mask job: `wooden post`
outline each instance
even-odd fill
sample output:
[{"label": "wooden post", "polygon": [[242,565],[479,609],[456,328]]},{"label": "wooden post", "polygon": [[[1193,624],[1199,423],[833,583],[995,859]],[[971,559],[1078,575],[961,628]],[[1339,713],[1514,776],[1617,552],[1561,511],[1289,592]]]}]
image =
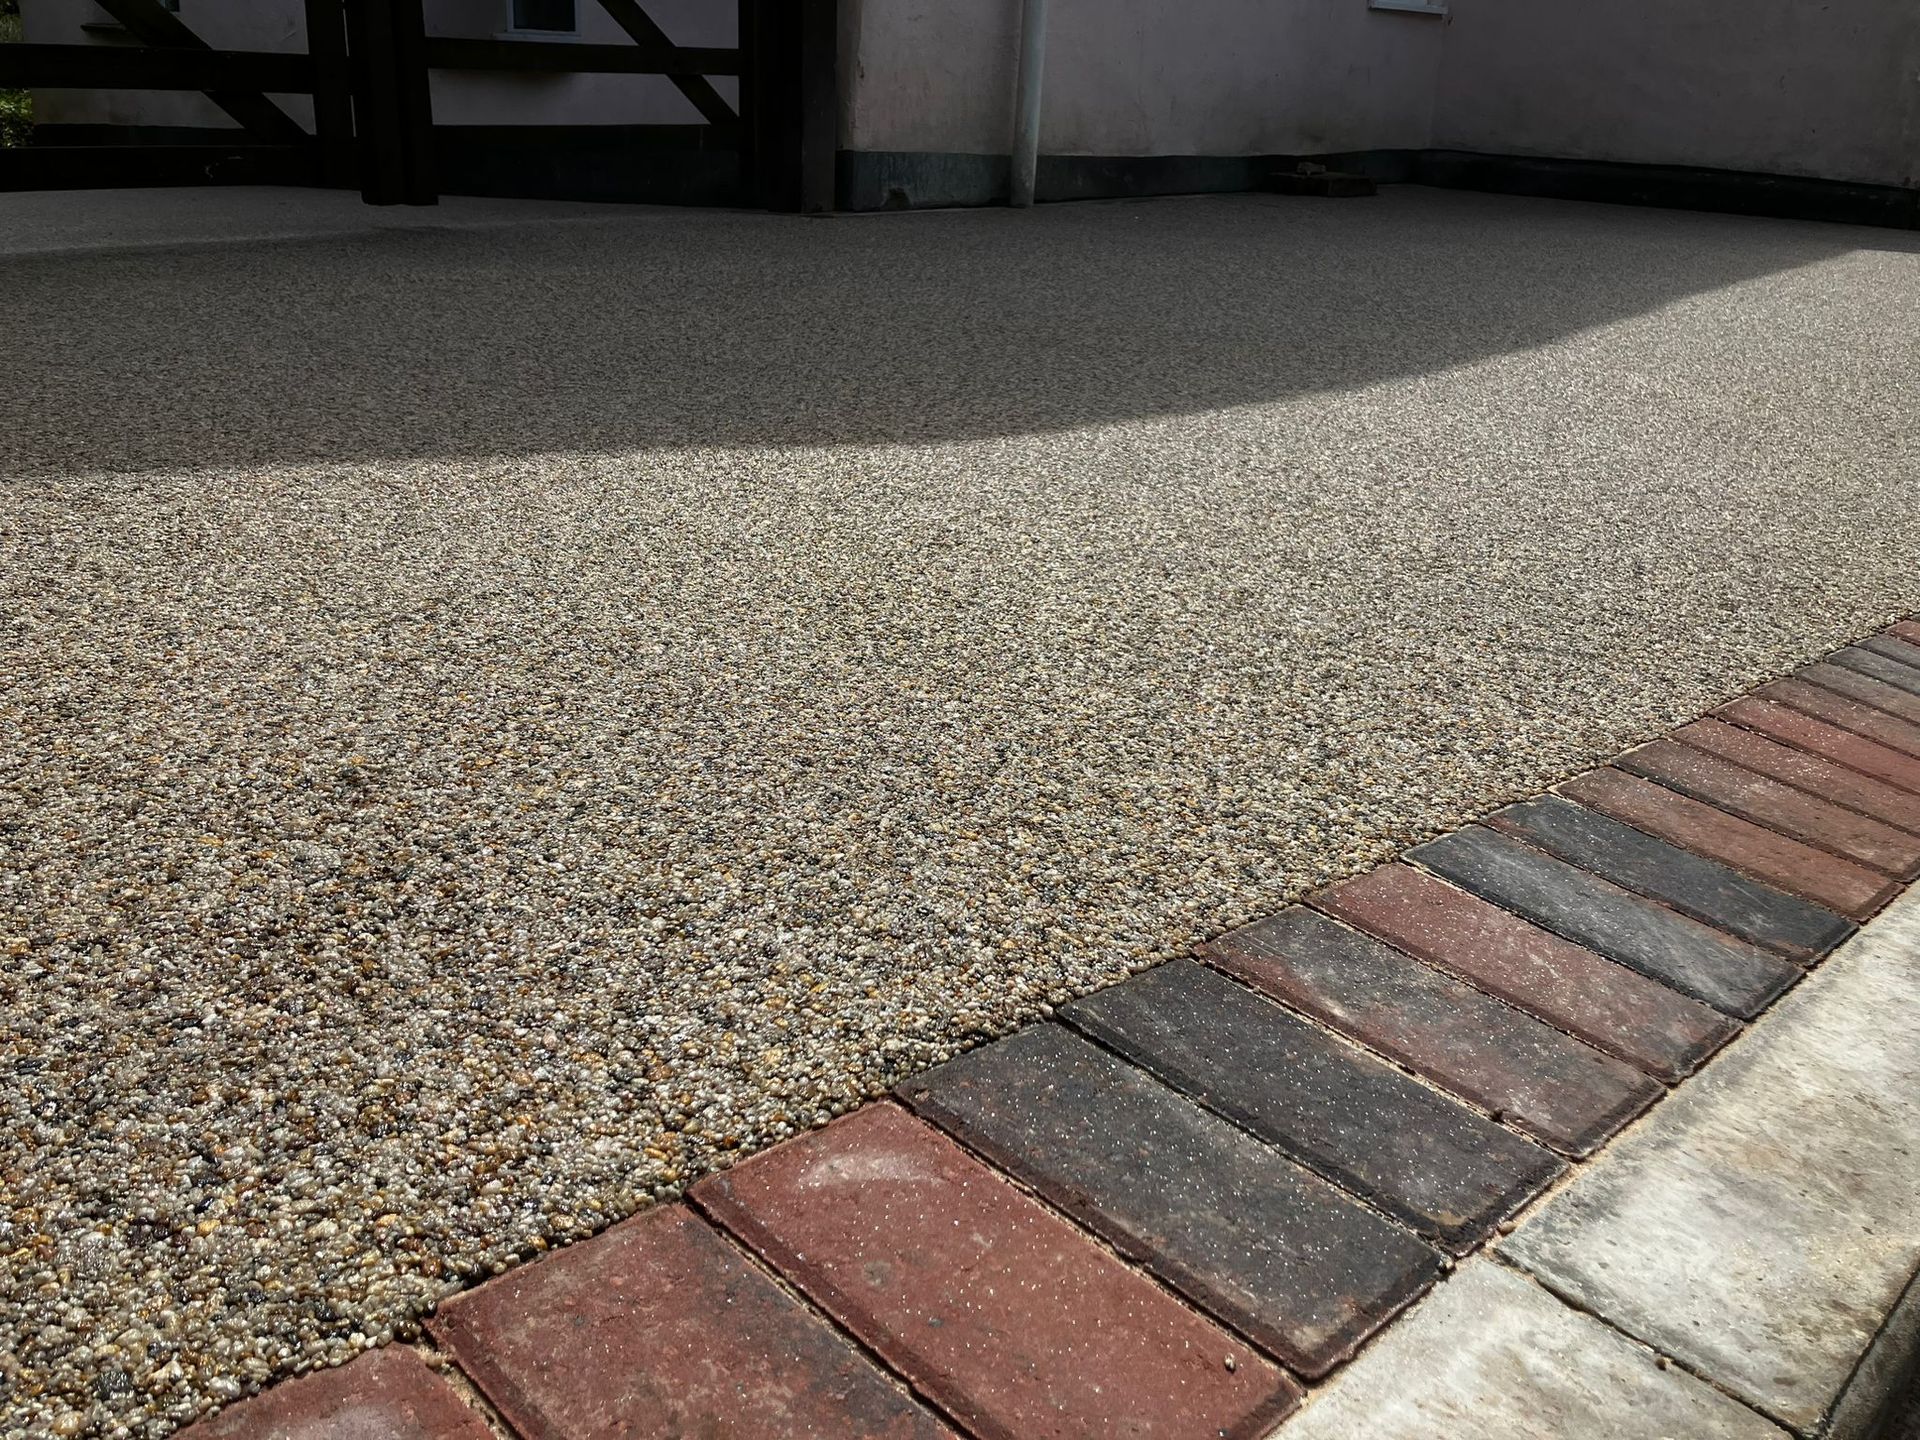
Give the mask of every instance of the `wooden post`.
[{"label": "wooden post", "polygon": [[344,189],[354,183],[352,92],[342,0],[304,0],[309,56],[314,68],[313,95],[315,140],[319,150],[322,185]]},{"label": "wooden post", "polygon": [[838,95],[837,74],[838,40],[836,0],[799,0],[797,52],[790,61],[798,70],[795,124],[798,152],[798,207],[805,215],[831,212],[836,206],[836,164],[838,133]]},{"label": "wooden post", "polygon": [[369,205],[401,204],[405,189],[405,164],[399,140],[398,101],[395,84],[391,13],[381,0],[346,0],[350,43],[350,68],[353,85],[353,121],[362,198]]},{"label": "wooden post", "polygon": [[737,45],[741,59],[738,81],[739,115],[737,130],[737,146],[741,203],[750,206],[764,206],[760,170],[759,122],[761,82],[757,66],[760,0],[737,0]]},{"label": "wooden post", "polygon": [[429,70],[427,66],[423,0],[388,0],[393,10],[401,134],[406,158],[406,183],[403,202],[412,205],[437,205],[438,195],[433,158],[433,127]]},{"label": "wooden post", "polygon": [[835,208],[838,113],[836,0],[742,0],[742,141],[752,177],[747,201],[775,211],[823,213]]},{"label": "wooden post", "polygon": [[431,116],[421,0],[347,0],[354,98],[354,123],[363,200],[374,205],[435,203],[431,159]]},{"label": "wooden post", "polygon": [[797,51],[797,0],[743,0],[742,130],[750,129],[749,145],[752,158],[752,185],[748,203],[776,211],[798,210],[800,203],[796,114],[798,106],[797,67],[792,63]]}]

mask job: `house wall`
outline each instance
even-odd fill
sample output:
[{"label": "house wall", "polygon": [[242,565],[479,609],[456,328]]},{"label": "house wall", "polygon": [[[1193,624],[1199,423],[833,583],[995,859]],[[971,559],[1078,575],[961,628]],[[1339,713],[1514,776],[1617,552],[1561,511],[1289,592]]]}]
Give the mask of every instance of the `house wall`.
[{"label": "house wall", "polygon": [[1920,0],[1520,0],[1453,0],[1434,110],[1433,144],[1442,148],[1586,159],[1698,166],[1908,185],[1920,178]]},{"label": "house wall", "polygon": [[[1241,155],[1427,145],[1444,28],[1432,17],[1373,11],[1358,0],[1051,0],[1042,113],[1042,151],[1062,156]],[[999,154],[1008,148],[1021,0],[842,0],[842,145],[853,150]]]},{"label": "house wall", "polygon": [[[1453,0],[1450,18],[1370,10],[1362,0],[1052,0],[1042,122],[1042,153],[1057,156],[1223,156],[1429,148],[1715,167],[1910,186],[1920,177],[1920,0]],[[841,0],[841,146],[889,164],[922,156],[1003,157],[1009,144],[1019,0]],[[697,124],[698,113],[663,77],[535,76],[434,72],[435,119],[444,124]],[[36,94],[36,113],[44,122],[230,126],[230,120],[198,94],[48,91]],[[216,47],[304,49],[302,0],[182,0],[182,19]],[[677,42],[732,45],[737,8],[726,0],[647,0],[649,12]],[[93,0],[23,0],[26,39],[86,41],[82,21],[106,19]],[[488,37],[504,28],[507,0],[426,0],[431,33]],[[1002,168],[960,166],[955,198],[983,198],[1005,188]],[[583,40],[617,43],[624,35],[592,0],[579,0]],[[290,95],[279,102],[307,124],[307,99]],[[737,82],[720,76],[714,85],[733,101]]]}]

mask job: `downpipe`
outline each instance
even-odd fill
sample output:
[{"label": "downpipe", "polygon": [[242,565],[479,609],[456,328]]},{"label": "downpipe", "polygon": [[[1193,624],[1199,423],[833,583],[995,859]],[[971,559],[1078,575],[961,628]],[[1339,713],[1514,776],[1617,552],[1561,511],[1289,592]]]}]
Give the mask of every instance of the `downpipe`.
[{"label": "downpipe", "polygon": [[1041,98],[1048,0],[1023,0],[1017,72],[1013,146],[1010,158],[1010,205],[1020,208],[1030,207],[1034,202],[1039,140]]}]

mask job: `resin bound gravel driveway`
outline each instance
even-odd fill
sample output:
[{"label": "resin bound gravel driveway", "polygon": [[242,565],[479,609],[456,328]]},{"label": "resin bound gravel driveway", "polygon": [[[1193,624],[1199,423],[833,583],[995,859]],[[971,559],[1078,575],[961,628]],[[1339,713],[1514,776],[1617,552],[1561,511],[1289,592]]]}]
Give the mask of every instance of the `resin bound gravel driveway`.
[{"label": "resin bound gravel driveway", "polygon": [[37,232],[1,262],[0,465],[0,1434],[157,1434],[247,1389],[401,1333],[463,1282],[610,1222],[734,1155],[821,1121],[898,1078],[1674,723],[1919,604],[1920,241],[1892,232],[1398,190],[1364,203],[1238,198],[838,219],[474,204],[298,229],[305,198],[280,196],[282,234],[236,243],[72,245]]}]

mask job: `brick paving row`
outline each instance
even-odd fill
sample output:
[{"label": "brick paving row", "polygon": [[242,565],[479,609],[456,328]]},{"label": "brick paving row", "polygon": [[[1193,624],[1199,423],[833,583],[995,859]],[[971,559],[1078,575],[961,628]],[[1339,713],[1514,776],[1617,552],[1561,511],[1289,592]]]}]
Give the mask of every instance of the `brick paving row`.
[{"label": "brick paving row", "polygon": [[396,1346],[246,1400],[190,1430],[191,1440],[302,1440],[778,1436],[1072,1440],[1261,1437],[1463,1257],[1702,1064],[1920,871],[1920,622],[1904,621],[1598,768],[1231,933],[906,1082],[887,1099],[706,1177],[687,1196],[451,1299],[431,1321],[432,1359]]},{"label": "brick paving row", "polygon": [[1895,784],[1872,778],[1820,754],[1783,744],[1759,733],[1709,718],[1674,731],[1675,740],[1735,763],[1751,771],[1911,833],[1920,835],[1920,820],[1914,819],[1912,793]]},{"label": "brick paving row", "polygon": [[1604,1051],[1669,1082],[1688,1074],[1736,1033],[1737,1024],[1707,1006],[1411,866],[1392,863],[1310,897],[1310,903]]},{"label": "brick paving row", "polygon": [[1920,836],[1851,810],[1678,741],[1658,741],[1621,756],[1619,767],[1691,798],[1897,878],[1910,880],[1920,867]]},{"label": "brick paving row", "polygon": [[1617,768],[1609,767],[1583,774],[1557,787],[1558,792],[1622,821],[1857,920],[1876,912],[1900,887],[1892,877],[1801,842],[1767,825],[1757,824]]},{"label": "brick paving row", "polygon": [[1731,1016],[1749,1019],[1785,990],[1799,975],[1794,963],[1650,901],[1604,879],[1481,826],[1469,826],[1411,851],[1408,857],[1456,885]]},{"label": "brick paving row", "polygon": [[[1920,645],[1892,633],[1867,638],[1857,647],[1849,647],[1836,653],[1836,659],[1862,650],[1878,654],[1907,666],[1909,670],[1920,671]],[[1920,682],[1920,674],[1911,674],[1899,678],[1899,682],[1911,689]]]},{"label": "brick paving row", "polygon": [[1810,666],[1796,673],[1796,677],[1827,690],[1843,698],[1860,702],[1908,724],[1920,723],[1920,697],[1902,685],[1888,682],[1882,675],[1907,671],[1908,667],[1886,663],[1877,674],[1864,664],[1878,658],[1860,651],[1858,661]]},{"label": "brick paving row", "polygon": [[1745,696],[1716,712],[1716,716],[1855,770],[1908,793],[1920,794],[1920,755],[1878,741],[1787,706],[1773,704]]},{"label": "brick paving row", "polygon": [[1707,860],[1595,811],[1550,794],[1508,806],[1487,817],[1485,824],[1620,886],[1751,943],[1803,962],[1825,953],[1852,932],[1853,924],[1837,914],[1750,880],[1716,861]]},{"label": "brick paving row", "polygon": [[1584,1156],[1662,1093],[1660,1084],[1638,1070],[1385,944],[1305,907],[1294,906],[1267,921],[1234,932],[1204,947],[1202,953],[1217,968],[1444,1087],[1448,1091],[1568,1156]]},{"label": "brick paving row", "polygon": [[1823,686],[1790,679],[1767,685],[1755,692],[1761,698],[1778,703],[1862,736],[1915,758],[1920,758],[1920,726],[1891,714],[1873,704],[1840,694]]}]

